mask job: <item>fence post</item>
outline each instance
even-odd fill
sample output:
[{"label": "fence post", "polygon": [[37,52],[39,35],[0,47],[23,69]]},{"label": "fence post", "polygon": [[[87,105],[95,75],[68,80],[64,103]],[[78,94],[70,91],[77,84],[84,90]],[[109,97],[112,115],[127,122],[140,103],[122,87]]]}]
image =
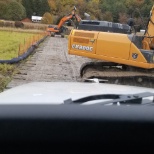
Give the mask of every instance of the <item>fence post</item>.
[{"label": "fence post", "polygon": [[18,56],[19,58],[20,52],[20,43],[19,45]]}]

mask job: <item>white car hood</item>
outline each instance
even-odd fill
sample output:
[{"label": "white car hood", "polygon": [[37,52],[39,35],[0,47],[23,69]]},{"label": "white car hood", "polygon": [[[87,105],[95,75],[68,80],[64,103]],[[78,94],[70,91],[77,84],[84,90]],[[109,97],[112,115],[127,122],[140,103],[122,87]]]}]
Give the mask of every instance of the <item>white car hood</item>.
[{"label": "white car hood", "polygon": [[146,92],[153,92],[154,94],[154,89],[138,87],[109,84],[99,83],[90,83],[70,82],[32,82],[34,83],[30,83],[19,86],[16,87],[5,91],[1,93],[0,94],[0,104],[60,104],[64,102],[64,100],[66,100],[70,98],[73,100],[92,95],[103,94],[134,94]]}]

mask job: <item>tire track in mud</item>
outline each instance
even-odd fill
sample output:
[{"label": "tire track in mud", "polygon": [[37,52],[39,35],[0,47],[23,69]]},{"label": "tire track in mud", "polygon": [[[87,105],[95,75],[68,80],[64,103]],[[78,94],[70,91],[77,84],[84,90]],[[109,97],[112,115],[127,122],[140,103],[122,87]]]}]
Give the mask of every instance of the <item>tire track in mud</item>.
[{"label": "tire track in mud", "polygon": [[80,80],[80,68],[82,64],[82,63],[86,62],[91,61],[90,59],[72,55],[68,55],[68,47],[67,49],[68,44],[68,40],[66,38],[62,38],[57,36],[55,37],[48,37],[43,43],[42,42],[36,50],[35,48],[35,52],[36,53],[31,56],[24,62],[19,65],[17,72],[13,77],[12,81],[8,84],[7,89],[10,88],[27,83],[34,82],[56,82],[60,81],[69,82],[75,82],[79,80]]}]

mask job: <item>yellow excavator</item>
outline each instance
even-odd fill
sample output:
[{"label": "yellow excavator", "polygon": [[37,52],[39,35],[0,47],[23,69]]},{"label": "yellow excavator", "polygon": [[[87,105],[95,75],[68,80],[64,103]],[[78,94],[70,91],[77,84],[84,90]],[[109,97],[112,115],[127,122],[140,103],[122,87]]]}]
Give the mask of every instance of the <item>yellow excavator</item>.
[{"label": "yellow excavator", "polygon": [[[78,29],[79,30],[73,29],[69,35],[68,48],[68,53],[74,55],[86,57],[97,60],[92,60],[92,62],[86,63],[81,67],[80,74],[82,78],[96,78],[107,79],[109,83],[117,83],[128,84],[132,83],[133,84],[144,85],[150,87],[154,87],[154,5],[150,12],[149,20],[144,35],[139,35],[131,33],[132,34],[123,34],[119,32],[115,32],[111,31],[112,24],[110,23],[108,24],[109,30],[104,31],[94,30],[96,29],[90,30],[91,29],[86,30]],[[122,29],[122,26],[118,26],[119,29]],[[98,21],[94,21],[95,25]],[[98,27],[99,23],[97,23]]]}]

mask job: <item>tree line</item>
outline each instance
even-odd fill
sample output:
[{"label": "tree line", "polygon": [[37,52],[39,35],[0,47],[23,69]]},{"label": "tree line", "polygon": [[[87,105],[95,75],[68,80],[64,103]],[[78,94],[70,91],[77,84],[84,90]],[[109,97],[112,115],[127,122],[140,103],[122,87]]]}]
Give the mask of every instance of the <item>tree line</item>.
[{"label": "tree line", "polygon": [[32,15],[43,16],[42,21],[42,23],[51,24],[57,24],[60,19],[65,15],[69,14],[75,5],[77,9],[77,14],[83,19],[85,19],[84,14],[85,12],[89,14],[91,19],[94,20],[103,20],[115,22],[126,23],[129,17],[130,18],[134,18],[134,19],[137,24],[141,24],[141,18],[145,22],[147,21],[150,13],[150,11],[154,3],[154,0],[117,0],[119,1],[113,0],[0,0],[0,19],[13,20],[20,20],[27,17],[31,18]]}]

